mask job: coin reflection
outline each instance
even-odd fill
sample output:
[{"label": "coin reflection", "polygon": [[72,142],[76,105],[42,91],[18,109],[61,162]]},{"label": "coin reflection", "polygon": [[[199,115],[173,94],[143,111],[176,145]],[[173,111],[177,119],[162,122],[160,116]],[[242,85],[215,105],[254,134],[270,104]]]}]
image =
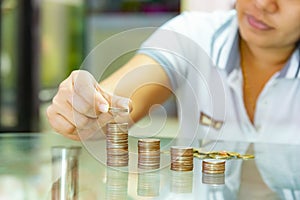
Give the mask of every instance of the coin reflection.
[{"label": "coin reflection", "polygon": [[202,183],[205,184],[211,185],[213,186],[224,185],[225,183],[225,175],[223,174],[212,174],[202,173]]},{"label": "coin reflection", "polygon": [[180,171],[171,171],[171,191],[175,193],[192,193],[193,189],[193,172],[191,171],[186,172]]},{"label": "coin reflection", "polygon": [[127,199],[128,181],[128,173],[115,169],[107,167],[106,173],[107,172],[106,176],[107,180],[106,187],[106,199],[112,200]]},{"label": "coin reflection", "polygon": [[139,173],[138,176],[138,182],[137,193],[139,196],[148,197],[154,197],[159,196],[160,182],[160,176],[159,172],[149,172],[145,173]]}]

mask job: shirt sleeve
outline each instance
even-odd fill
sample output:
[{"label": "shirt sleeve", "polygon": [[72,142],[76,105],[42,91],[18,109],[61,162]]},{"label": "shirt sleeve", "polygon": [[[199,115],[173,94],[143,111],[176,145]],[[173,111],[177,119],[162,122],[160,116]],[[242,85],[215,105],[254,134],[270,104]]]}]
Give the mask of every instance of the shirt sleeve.
[{"label": "shirt sleeve", "polygon": [[210,47],[213,36],[219,25],[223,23],[224,17],[222,21],[222,14],[195,12],[185,12],[174,18],[155,31],[142,45],[138,52],[138,53],[147,55],[154,59],[160,64],[167,74],[171,83],[172,89],[176,89],[183,84],[191,68],[198,68],[197,63],[198,59],[209,58]]}]

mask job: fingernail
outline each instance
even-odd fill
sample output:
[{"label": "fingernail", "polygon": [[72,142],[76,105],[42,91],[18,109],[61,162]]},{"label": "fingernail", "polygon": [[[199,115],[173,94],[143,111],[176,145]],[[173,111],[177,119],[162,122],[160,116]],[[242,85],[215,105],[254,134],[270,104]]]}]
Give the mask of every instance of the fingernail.
[{"label": "fingernail", "polygon": [[103,113],[104,113],[108,112],[109,106],[106,104],[99,104],[99,111]]}]

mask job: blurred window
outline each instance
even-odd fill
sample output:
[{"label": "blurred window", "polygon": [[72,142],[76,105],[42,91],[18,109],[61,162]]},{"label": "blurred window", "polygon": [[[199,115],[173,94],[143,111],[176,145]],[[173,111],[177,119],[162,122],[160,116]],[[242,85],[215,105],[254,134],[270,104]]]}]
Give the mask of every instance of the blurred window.
[{"label": "blurred window", "polygon": [[9,129],[18,126],[17,105],[17,63],[18,56],[17,47],[17,36],[18,28],[16,25],[18,21],[18,16],[19,12],[17,8],[18,4],[17,0],[1,0],[1,18],[0,45],[0,96],[0,130],[5,129]]}]

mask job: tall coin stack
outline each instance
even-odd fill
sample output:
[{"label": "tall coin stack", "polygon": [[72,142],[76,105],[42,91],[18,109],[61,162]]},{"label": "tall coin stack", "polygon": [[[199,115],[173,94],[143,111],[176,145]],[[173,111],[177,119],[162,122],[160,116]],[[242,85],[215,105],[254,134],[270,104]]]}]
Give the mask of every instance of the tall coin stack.
[{"label": "tall coin stack", "polygon": [[128,123],[108,123],[107,126],[106,144],[107,154],[107,164],[108,166],[117,167],[128,166],[129,155],[128,152]]},{"label": "tall coin stack", "polygon": [[191,147],[190,147],[175,146],[171,147],[171,170],[178,171],[192,171],[193,169],[193,148]]},{"label": "tall coin stack", "polygon": [[158,139],[154,139],[149,138],[145,139],[139,139],[138,142],[138,168],[143,169],[158,169],[160,166],[160,140]]},{"label": "tall coin stack", "polygon": [[208,174],[224,174],[225,170],[225,162],[224,160],[210,159],[206,159],[202,161],[202,172]]}]

